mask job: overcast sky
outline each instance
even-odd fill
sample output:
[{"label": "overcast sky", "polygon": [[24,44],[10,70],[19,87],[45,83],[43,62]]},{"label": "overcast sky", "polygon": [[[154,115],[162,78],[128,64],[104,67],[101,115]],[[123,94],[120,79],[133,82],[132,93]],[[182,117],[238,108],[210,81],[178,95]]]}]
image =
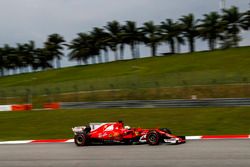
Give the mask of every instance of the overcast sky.
[{"label": "overcast sky", "polygon": [[[1,23],[0,40],[0,46],[7,43],[13,46],[17,43],[23,43],[33,39],[39,48],[46,39],[49,34],[58,33],[65,37],[66,40],[69,41],[76,37],[76,33],[90,31],[92,27],[102,27],[109,21],[116,20],[123,22],[127,20],[131,20],[135,21],[140,25],[144,22],[151,20],[158,24],[167,18],[177,19],[189,13],[194,13],[197,18],[201,18],[203,14],[213,11],[219,11],[220,7],[219,2],[221,0],[0,0],[0,19]],[[226,6],[229,7],[234,5],[240,8],[241,11],[245,11],[249,9],[250,0],[226,0]],[[249,31],[243,33],[244,40],[241,43],[241,45],[250,45],[250,34]],[[197,42],[198,50],[207,49],[207,44],[202,42]],[[142,54],[149,54],[147,49],[143,48]],[[64,60],[63,64],[67,65],[71,64]],[[166,52],[162,46],[159,51]]]}]

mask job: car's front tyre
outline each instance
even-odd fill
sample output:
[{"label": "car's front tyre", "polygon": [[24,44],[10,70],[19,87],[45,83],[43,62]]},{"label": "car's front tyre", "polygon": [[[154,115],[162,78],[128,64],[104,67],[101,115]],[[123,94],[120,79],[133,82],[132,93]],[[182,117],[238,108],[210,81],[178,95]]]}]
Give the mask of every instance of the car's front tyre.
[{"label": "car's front tyre", "polygon": [[160,142],[160,134],[158,132],[154,131],[150,131],[147,133],[146,140],[149,145],[158,145]]}]

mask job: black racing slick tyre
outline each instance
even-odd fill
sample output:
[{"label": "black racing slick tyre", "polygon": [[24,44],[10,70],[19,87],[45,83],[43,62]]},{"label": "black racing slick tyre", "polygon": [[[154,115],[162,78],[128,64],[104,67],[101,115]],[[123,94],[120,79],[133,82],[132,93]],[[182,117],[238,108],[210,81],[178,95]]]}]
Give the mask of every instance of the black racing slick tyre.
[{"label": "black racing slick tyre", "polygon": [[74,136],[74,141],[77,146],[83,146],[87,145],[87,135],[83,133],[84,134],[78,134]]},{"label": "black racing slick tyre", "polygon": [[160,142],[160,134],[158,132],[154,131],[150,131],[147,133],[146,140],[149,145],[158,145]]},{"label": "black racing slick tyre", "polygon": [[169,134],[172,134],[171,130],[167,128],[160,128],[160,130],[165,132]]}]

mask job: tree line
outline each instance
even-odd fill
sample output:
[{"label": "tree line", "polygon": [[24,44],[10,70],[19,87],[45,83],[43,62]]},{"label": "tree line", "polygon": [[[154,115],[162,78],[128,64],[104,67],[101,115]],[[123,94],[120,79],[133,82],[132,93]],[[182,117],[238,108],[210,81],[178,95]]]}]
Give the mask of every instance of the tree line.
[{"label": "tree line", "polygon": [[124,60],[124,50],[126,45],[130,47],[132,59],[140,58],[140,45],[143,44],[151,48],[151,55],[156,56],[159,45],[166,42],[170,51],[168,54],[180,53],[181,46],[187,44],[190,52],[195,52],[195,41],[198,37],[207,42],[209,49],[212,50],[219,48],[224,48],[237,47],[241,39],[240,32],[243,30],[249,30],[250,26],[250,10],[241,13],[237,7],[233,6],[231,8],[223,9],[222,13],[212,12],[203,15],[203,19],[196,19],[193,14],[184,15],[179,19],[175,21],[171,19],[166,19],[157,25],[152,21],[145,22],[142,26],[138,27],[135,21],[126,21],[124,25],[116,21],[107,22],[106,26],[100,27],[94,27],[90,32],[78,33],[76,38],[68,43],[65,40],[60,34],[53,34],[49,35],[42,48],[36,48],[34,41],[29,41],[28,43],[18,44],[14,47],[7,44],[0,48],[0,75],[5,76],[4,71],[13,70],[14,73],[18,72],[22,73],[31,70],[41,70],[51,68],[60,68],[60,61],[64,53],[65,46],[69,51],[68,57],[70,61],[77,61],[79,65],[83,63],[88,65],[88,60],[91,59],[93,64],[97,62],[101,63],[105,62],[109,62],[110,57],[109,53],[110,51],[114,52],[114,60]]}]

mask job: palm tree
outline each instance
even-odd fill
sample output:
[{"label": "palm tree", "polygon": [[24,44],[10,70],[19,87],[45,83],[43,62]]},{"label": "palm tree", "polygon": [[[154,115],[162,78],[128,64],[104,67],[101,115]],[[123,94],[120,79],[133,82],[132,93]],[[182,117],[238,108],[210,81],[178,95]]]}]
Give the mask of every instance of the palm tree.
[{"label": "palm tree", "polygon": [[71,50],[69,54],[69,60],[76,60],[80,66],[82,61],[86,64],[87,64],[87,59],[91,56],[88,54],[88,50],[89,48],[87,46],[87,42],[89,38],[89,35],[85,33],[79,33],[77,38],[73,39],[70,43],[70,44],[67,45],[69,50]]},{"label": "palm tree", "polygon": [[[77,60],[80,65],[82,60],[85,64],[89,63],[87,61],[90,57],[94,57],[94,56],[99,54],[99,47],[98,49],[95,45],[95,42],[92,37],[92,36],[86,33],[79,33],[77,38],[73,39],[69,45],[68,44],[68,49],[72,51],[69,54],[69,59],[72,60]],[[94,63],[93,59],[92,60],[93,62],[91,63]]]},{"label": "palm tree", "polygon": [[176,38],[176,43],[177,53],[181,53],[181,45],[184,45],[185,44],[185,40],[182,32],[182,24],[181,24],[178,22],[174,23],[176,24],[175,27],[175,31],[176,35],[175,40]]},{"label": "palm tree", "polygon": [[245,24],[247,25],[247,29],[250,29],[250,11],[249,9],[246,13],[245,11]]},{"label": "palm tree", "polygon": [[96,49],[100,50],[98,51],[98,54],[99,52],[98,59],[99,63],[102,63],[102,59],[100,49],[101,51],[102,49],[105,53],[105,61],[108,61],[108,44],[107,42],[109,38],[108,32],[107,34],[104,30],[104,29],[96,27],[94,27],[92,31],[90,33],[93,39],[93,41],[95,44]]},{"label": "palm tree", "polygon": [[63,37],[58,34],[51,34],[50,36],[49,34],[47,41],[45,43],[45,47],[48,51],[50,53],[51,59],[51,60],[56,59],[57,68],[60,68],[61,66],[60,61],[62,56],[64,55],[62,51],[63,49],[63,44],[65,41]]},{"label": "palm tree", "polygon": [[195,50],[195,39],[198,35],[197,26],[198,20],[195,19],[193,14],[189,14],[189,15],[182,16],[182,18],[180,18],[180,20],[182,27],[183,34],[187,39],[189,44],[189,48],[190,52],[194,52]]},{"label": "palm tree", "polygon": [[53,68],[53,65],[52,67],[51,61],[50,54],[46,48],[36,48],[34,51],[34,53],[32,67],[35,71],[36,70],[40,68],[43,70],[49,68]]},{"label": "palm tree", "polygon": [[161,39],[159,28],[160,27],[156,25],[152,22],[154,21],[148,21],[150,22],[146,22],[142,25],[144,25],[141,29],[141,31],[144,35],[144,39],[143,39],[145,44],[151,47],[151,54],[152,56],[156,56],[158,44],[159,46]]},{"label": "palm tree", "polygon": [[108,42],[111,49],[115,54],[115,60],[119,60],[118,59],[117,47],[120,42],[120,39],[121,27],[120,23],[116,21],[111,21],[113,22],[108,22],[106,26],[103,27],[108,31],[109,35],[109,39]]},{"label": "palm tree", "polygon": [[244,13],[240,13],[237,7],[233,6],[231,8],[227,9],[223,9],[223,11],[222,20],[225,27],[225,41],[226,45],[237,47],[239,42],[241,39],[239,35],[240,31],[243,29],[247,29],[248,27],[244,19]]},{"label": "palm tree", "polygon": [[25,59],[26,55],[25,48],[24,49],[24,44],[22,44],[18,43],[15,49],[17,50],[15,50],[15,54],[16,58],[14,58],[18,61],[16,61],[16,65],[19,69],[21,74],[22,73],[24,72],[24,68],[27,66],[27,63]]},{"label": "palm tree", "polygon": [[24,44],[25,49],[27,54],[26,53],[26,58],[25,58],[27,62],[28,66],[32,67],[32,65],[33,65],[36,52],[35,42],[33,41],[29,41],[29,43]]},{"label": "palm tree", "polygon": [[17,73],[16,72],[17,67],[19,67],[21,62],[20,61],[20,60],[17,54],[16,53],[16,48],[12,47],[7,44],[6,43],[2,49],[2,54],[5,61],[5,69],[7,69],[7,71],[12,70],[13,70],[13,73]]},{"label": "palm tree", "polygon": [[104,61],[107,62],[109,61],[109,48],[113,47],[112,46],[110,43],[111,38],[110,34],[105,31],[105,30],[101,28],[97,28],[95,27],[92,32],[92,36],[93,34],[98,41],[98,44],[100,52],[101,55],[101,50],[105,51],[104,52]]},{"label": "palm tree", "polygon": [[216,47],[216,43],[217,39],[221,39],[222,38],[221,33],[223,32],[223,28],[221,23],[221,19],[220,15],[216,12],[212,12],[208,14],[204,14],[204,19],[201,20],[202,23],[199,26],[199,33],[203,40],[208,40],[208,45],[210,50],[214,50]]},{"label": "palm tree", "polygon": [[3,49],[1,47],[0,49],[0,76],[4,76],[4,71],[6,63],[4,59]]},{"label": "palm tree", "polygon": [[124,38],[125,44],[126,42],[129,46],[130,44],[131,54],[133,59],[138,57],[140,56],[136,54],[136,45],[138,45],[138,41],[139,43],[142,35],[140,31],[139,32],[139,28],[137,28],[136,22],[132,21],[126,21],[126,23],[123,27],[124,33]]},{"label": "palm tree", "polygon": [[124,54],[125,44],[127,44],[125,31],[124,30],[124,26],[121,26],[121,29],[119,34],[118,35],[118,41],[120,48],[119,46],[120,52],[120,60],[123,60],[124,58]]},{"label": "palm tree", "polygon": [[32,66],[34,57],[35,45],[34,41],[29,41],[29,43],[19,44],[17,44],[16,52],[17,56],[19,59],[19,64],[20,62],[19,67],[20,69],[24,69],[26,73],[27,71],[28,73],[28,67],[31,66]]},{"label": "palm tree", "polygon": [[88,49],[88,53],[92,59],[92,64],[96,64],[96,56],[99,55],[100,55],[100,44],[98,42],[98,38],[97,40],[95,36],[92,36],[92,34],[88,34],[88,40],[85,42],[87,42],[86,44],[88,45],[86,45]]},{"label": "palm tree", "polygon": [[161,22],[160,31],[161,29],[163,41],[167,41],[169,43],[170,47],[170,49],[171,53],[175,53],[175,43],[180,40],[177,39],[179,36],[180,38],[179,34],[178,23],[172,22],[174,21],[170,19],[166,19],[166,21],[165,22]]},{"label": "palm tree", "polygon": [[0,62],[1,76],[4,76],[5,74],[5,72],[4,72],[7,68],[8,64],[7,57],[9,52],[7,51],[6,50],[6,45],[5,43],[5,47],[1,48],[0,49]]}]

